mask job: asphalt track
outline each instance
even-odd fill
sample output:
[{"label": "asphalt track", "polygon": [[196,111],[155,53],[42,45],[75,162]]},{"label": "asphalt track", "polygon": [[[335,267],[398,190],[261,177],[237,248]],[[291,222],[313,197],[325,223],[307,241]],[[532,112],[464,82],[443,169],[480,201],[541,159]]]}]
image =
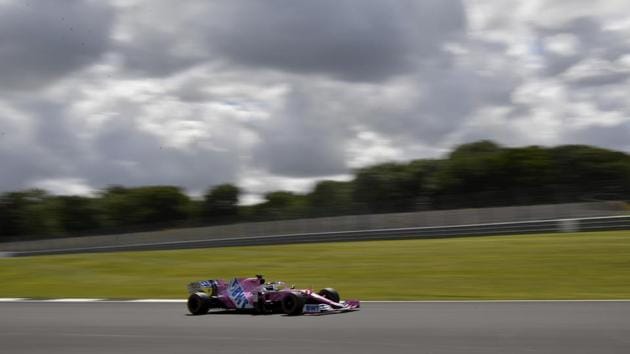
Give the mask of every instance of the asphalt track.
[{"label": "asphalt track", "polygon": [[69,303],[14,302],[0,304],[0,353],[45,353],[49,354],[88,353],[186,353],[437,353],[557,353],[630,353],[630,302],[480,302],[366,303],[360,312],[320,316],[289,317],[282,315],[215,314],[201,316],[187,316],[184,303],[125,303],[119,302]]}]

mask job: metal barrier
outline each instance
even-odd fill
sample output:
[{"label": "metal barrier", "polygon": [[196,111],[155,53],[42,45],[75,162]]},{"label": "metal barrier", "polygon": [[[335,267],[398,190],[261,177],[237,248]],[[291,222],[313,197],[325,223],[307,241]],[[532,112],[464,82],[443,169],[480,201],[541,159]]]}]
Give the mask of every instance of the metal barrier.
[{"label": "metal barrier", "polygon": [[271,235],[261,236],[216,238],[212,239],[115,245],[100,246],[33,250],[16,252],[4,252],[3,256],[26,256],[58,254],[150,250],[180,249],[264,245],[327,242],[381,240],[436,238],[477,236],[508,235],[535,233],[545,233],[587,231],[630,230],[630,216],[600,217],[512,222],[443,226],[398,228],[326,232]]}]

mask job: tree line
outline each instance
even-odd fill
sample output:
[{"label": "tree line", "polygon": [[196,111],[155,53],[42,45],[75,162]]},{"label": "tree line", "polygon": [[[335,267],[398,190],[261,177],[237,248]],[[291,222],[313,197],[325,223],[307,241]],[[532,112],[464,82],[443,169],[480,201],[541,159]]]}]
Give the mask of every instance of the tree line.
[{"label": "tree line", "polygon": [[443,159],[423,159],[402,163],[394,162],[375,165],[355,170],[353,179],[347,182],[321,181],[309,192],[304,194],[282,191],[267,192],[264,202],[250,206],[239,206],[240,189],[230,183],[209,188],[202,198],[190,198],[181,188],[174,186],[152,186],[134,187],[110,186],[93,197],[79,196],[56,196],[37,189],[4,193],[0,195],[0,240],[7,240],[140,231],[172,227],[184,227],[242,222],[372,213],[400,212],[421,210],[557,203],[602,200],[630,200],[630,155],[622,152],[584,145],[568,145],[553,147],[534,146],[511,148],[500,146],[490,141],[481,141],[459,146]]}]

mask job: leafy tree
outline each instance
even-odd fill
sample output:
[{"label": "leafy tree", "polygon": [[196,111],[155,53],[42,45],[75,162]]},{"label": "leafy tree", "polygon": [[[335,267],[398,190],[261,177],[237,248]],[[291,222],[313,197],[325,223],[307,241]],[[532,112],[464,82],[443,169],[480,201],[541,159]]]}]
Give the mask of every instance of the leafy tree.
[{"label": "leafy tree", "polygon": [[313,191],[307,195],[308,202],[311,216],[317,216],[340,215],[351,213],[354,209],[352,197],[353,186],[352,182],[323,181],[318,183],[317,183]]},{"label": "leafy tree", "polygon": [[223,184],[209,189],[205,195],[202,206],[202,216],[207,220],[216,220],[223,221],[233,219],[238,213],[238,204],[240,191],[239,188],[231,184]]},{"label": "leafy tree", "polygon": [[394,163],[387,163],[361,169],[357,171],[354,183],[353,200],[365,206],[368,212],[377,212],[375,213],[412,210],[416,204],[416,200],[423,190],[423,170],[415,165],[400,164]]},{"label": "leafy tree", "polygon": [[189,197],[183,193],[179,187],[169,186],[153,186],[130,188],[117,187],[109,187],[102,195],[102,203],[106,218],[110,226],[126,226],[156,223],[167,223],[186,219],[189,215]]},{"label": "leafy tree", "polygon": [[623,153],[583,145],[570,145],[553,148],[545,148],[533,146],[520,148],[502,148],[495,144],[487,141],[462,145],[452,152],[437,175],[438,186],[437,191],[436,206],[443,208],[492,206],[541,203],[568,202],[605,199],[626,199],[630,190],[630,156]]},{"label": "leafy tree", "polygon": [[28,236],[40,236],[54,233],[53,225],[53,217],[50,212],[49,201],[49,196],[45,191],[36,189],[31,190],[6,193],[0,196],[0,235],[5,237]]},{"label": "leafy tree", "polygon": [[421,210],[432,209],[434,205],[434,200],[439,187],[438,178],[438,174],[444,166],[444,160],[426,159],[421,160],[416,160],[409,163],[408,167],[411,172],[417,179],[419,183],[419,189],[416,190],[418,194],[415,203],[415,209]]},{"label": "leafy tree", "polygon": [[96,229],[101,226],[99,211],[95,204],[95,200],[91,198],[76,196],[61,196],[53,198],[55,219],[59,229],[66,233],[73,233]]},{"label": "leafy tree", "polygon": [[552,187],[555,176],[555,172],[552,159],[547,149],[541,148],[533,145],[532,147],[505,149],[501,155],[502,160],[499,166],[501,170],[499,174],[500,178],[497,182],[498,186],[503,193],[503,198],[507,204],[524,204],[543,203],[552,201],[554,197]]},{"label": "leafy tree", "polygon": [[494,143],[487,141],[462,145],[453,151],[444,163],[442,168],[437,174],[437,187],[435,205],[441,208],[478,207],[490,205],[499,200],[503,190],[502,179],[503,169],[502,148]]},{"label": "leafy tree", "polygon": [[550,148],[534,146],[514,148],[504,148],[491,141],[481,141],[459,146],[443,160],[418,160],[407,163],[386,163],[358,169],[352,182],[321,181],[310,193],[303,195],[285,191],[277,191],[266,194],[264,202],[254,206],[238,207],[240,190],[235,185],[225,184],[209,189],[202,200],[192,202],[180,188],[172,186],[150,186],[130,188],[119,186],[108,187],[96,198],[69,196],[52,197],[41,190],[29,190],[0,194],[0,237],[7,239],[28,237],[53,236],[89,231],[102,226],[114,227],[124,231],[135,228],[189,220],[194,217],[214,222],[251,220],[268,220],[374,212],[393,212],[435,208],[479,207],[524,204],[584,201],[605,199],[630,200],[630,154],[584,145],[569,145]]},{"label": "leafy tree", "polygon": [[550,154],[553,158],[557,173],[555,184],[559,186],[561,197],[564,200],[614,199],[630,199],[630,156],[624,153],[583,145],[567,145],[550,149]]},{"label": "leafy tree", "polygon": [[137,221],[134,220],[135,206],[131,199],[131,190],[121,186],[110,186],[102,192],[99,200],[104,214],[105,222],[106,226],[121,227],[128,226]]},{"label": "leafy tree", "polygon": [[307,215],[307,207],[308,203],[306,197],[292,192],[284,191],[276,191],[265,194],[266,201],[256,207],[256,213],[261,217],[265,219],[290,219],[304,217]]},{"label": "leafy tree", "polygon": [[171,222],[186,219],[189,201],[189,197],[183,193],[179,187],[167,186],[154,186],[150,187],[143,187],[132,189],[131,198],[138,208],[136,213],[137,223],[144,223]]},{"label": "leafy tree", "polygon": [[487,140],[481,140],[481,141],[470,143],[464,144],[457,147],[449,154],[449,159],[464,159],[476,156],[482,156],[490,154],[494,154],[501,151],[502,147],[495,143],[491,141]]}]

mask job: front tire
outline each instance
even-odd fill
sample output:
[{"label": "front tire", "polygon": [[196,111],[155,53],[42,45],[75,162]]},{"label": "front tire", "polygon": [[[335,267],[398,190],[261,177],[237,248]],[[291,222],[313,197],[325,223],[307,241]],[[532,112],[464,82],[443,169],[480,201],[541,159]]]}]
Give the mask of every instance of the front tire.
[{"label": "front tire", "polygon": [[318,292],[318,296],[319,295],[329,300],[337,303],[340,301],[340,297],[338,292],[335,289],[331,288],[324,288]]},{"label": "front tire", "polygon": [[187,304],[188,309],[192,315],[202,315],[208,313],[210,306],[210,299],[207,293],[200,292],[196,292],[198,293],[191,294],[188,299]]},{"label": "front tire", "polygon": [[288,293],[282,300],[281,306],[284,313],[290,316],[294,316],[299,315],[303,313],[303,308],[305,303],[305,299],[302,295],[293,293]]}]

